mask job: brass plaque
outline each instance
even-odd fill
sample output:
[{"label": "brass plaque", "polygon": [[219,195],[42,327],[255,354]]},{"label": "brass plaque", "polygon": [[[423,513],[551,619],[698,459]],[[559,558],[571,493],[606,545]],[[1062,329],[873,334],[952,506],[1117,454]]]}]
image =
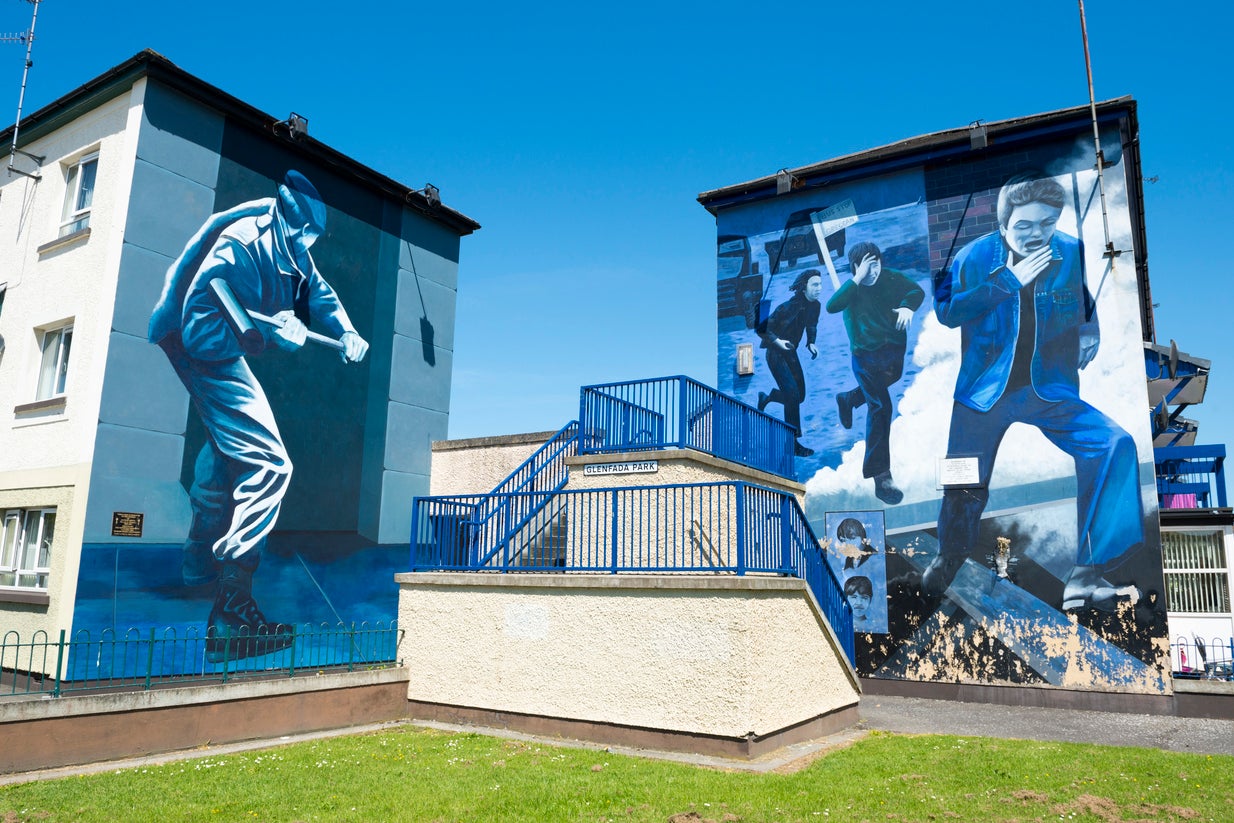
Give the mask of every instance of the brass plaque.
[{"label": "brass plaque", "polygon": [[144,513],[122,512],[113,512],[111,532],[111,536],[141,538],[143,533]]}]

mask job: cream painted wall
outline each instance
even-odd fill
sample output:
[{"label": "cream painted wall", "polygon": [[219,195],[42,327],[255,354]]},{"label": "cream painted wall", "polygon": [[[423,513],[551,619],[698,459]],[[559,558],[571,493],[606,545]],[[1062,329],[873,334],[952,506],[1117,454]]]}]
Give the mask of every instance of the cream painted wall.
[{"label": "cream painted wall", "polygon": [[549,439],[553,432],[435,442],[432,446],[432,465],[430,481],[430,495],[442,495],[483,494],[490,492]]},{"label": "cream painted wall", "polygon": [[[89,465],[84,465],[4,474],[0,479],[20,484],[22,488],[0,489],[0,511],[15,508],[56,507],[56,529],[54,534],[49,567],[49,602],[45,605],[10,602],[4,598],[7,591],[30,592],[30,589],[0,589],[0,638],[9,632],[16,632],[23,642],[34,640],[37,632],[46,632],[46,640],[55,642],[61,629],[70,631],[73,609],[73,595],[76,590],[79,556],[84,520],[85,497],[79,490],[88,481]],[[53,652],[45,663],[54,669],[55,656]],[[36,653],[34,663],[43,662],[40,654]],[[11,668],[15,661],[5,660],[4,665]]]},{"label": "cream painted wall", "polygon": [[779,578],[516,575],[503,576],[400,574],[399,624],[407,628],[398,655],[409,664],[409,699],[464,707],[740,738],[752,732],[759,737],[857,703],[860,691],[855,676],[801,581]]}]

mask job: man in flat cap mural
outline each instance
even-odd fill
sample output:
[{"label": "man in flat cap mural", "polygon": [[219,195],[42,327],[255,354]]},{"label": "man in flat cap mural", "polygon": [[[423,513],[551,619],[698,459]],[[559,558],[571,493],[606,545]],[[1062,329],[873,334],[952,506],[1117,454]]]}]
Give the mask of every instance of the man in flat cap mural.
[{"label": "man in flat cap mural", "polygon": [[[333,289],[317,270],[309,249],[325,229],[326,210],[318,191],[308,179],[292,169],[278,188],[277,196],[244,203],[209,217],[167,272],[163,293],[150,318],[149,339],[164,350],[197,410],[208,437],[196,460],[190,499],[194,516],[183,554],[183,579],[188,586],[216,582],[215,598],[208,617],[206,655],[212,661],[250,657],[287,647],[294,638],[293,627],[266,619],[252,596],[252,578],[290,482],[292,467],[267,397],[245,359],[271,344],[288,351],[298,350],[306,340],[309,320],[334,339],[344,363],[362,361],[369,345],[356,331]],[[237,315],[248,321],[250,315],[269,319],[249,326],[245,335],[236,326]]]}]

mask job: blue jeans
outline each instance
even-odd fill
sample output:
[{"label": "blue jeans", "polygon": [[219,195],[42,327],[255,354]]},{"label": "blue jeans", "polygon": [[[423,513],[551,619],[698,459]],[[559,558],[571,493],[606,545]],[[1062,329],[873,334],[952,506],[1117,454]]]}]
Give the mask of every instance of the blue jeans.
[{"label": "blue jeans", "polygon": [[806,396],[806,389],[802,367],[795,347],[787,351],[772,346],[766,350],[766,361],[770,372],[777,385],[768,395],[768,403],[781,403],[784,410],[783,421],[796,429],[796,437],[801,437],[800,407]]},{"label": "blue jeans", "polygon": [[213,363],[192,358],[184,349],[177,335],[171,335],[160,343],[189,394],[209,437],[195,463],[194,483],[189,493],[194,515],[186,549],[209,546],[217,562],[233,562],[251,570],[257,567],[266,538],[276,523],[282,501],[290,481],[292,466],[264,392],[243,357]]},{"label": "blue jeans", "polygon": [[894,409],[888,388],[902,377],[906,346],[898,344],[890,344],[871,351],[853,351],[852,356],[852,370],[859,387],[843,393],[853,409],[868,404],[866,423],[866,445],[862,476],[871,478],[890,471],[889,436]]},{"label": "blue jeans", "polygon": [[980,489],[945,489],[937,524],[941,555],[964,555],[976,548],[981,515],[989,499],[988,485],[999,445],[1010,424],[1019,422],[1037,427],[1051,442],[1074,459],[1077,484],[1077,513],[1078,539],[1076,565],[1111,567],[1145,539],[1135,443],[1119,425],[1078,397],[1054,401],[1041,400],[1029,385],[1008,391],[986,412],[978,412],[958,402],[953,404],[948,451],[948,457],[978,456]]}]

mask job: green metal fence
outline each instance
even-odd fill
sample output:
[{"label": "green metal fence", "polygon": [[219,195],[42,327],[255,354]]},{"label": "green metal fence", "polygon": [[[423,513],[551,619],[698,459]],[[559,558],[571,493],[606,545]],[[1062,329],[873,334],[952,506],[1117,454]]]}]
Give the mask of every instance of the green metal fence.
[{"label": "green metal fence", "polygon": [[[401,631],[394,623],[297,625],[293,641],[284,647],[242,658],[211,662],[206,655],[207,636],[195,628],[130,629],[122,633],[106,630],[94,638],[84,630],[70,636],[62,629],[55,640],[41,630],[24,641],[15,630],[0,635],[0,697],[34,695],[57,697],[71,693],[110,691],[135,691],[198,683],[225,683],[241,679],[268,678],[326,671],[352,671],[398,665],[397,652]],[[262,635],[249,639],[250,651],[262,651]]]}]

